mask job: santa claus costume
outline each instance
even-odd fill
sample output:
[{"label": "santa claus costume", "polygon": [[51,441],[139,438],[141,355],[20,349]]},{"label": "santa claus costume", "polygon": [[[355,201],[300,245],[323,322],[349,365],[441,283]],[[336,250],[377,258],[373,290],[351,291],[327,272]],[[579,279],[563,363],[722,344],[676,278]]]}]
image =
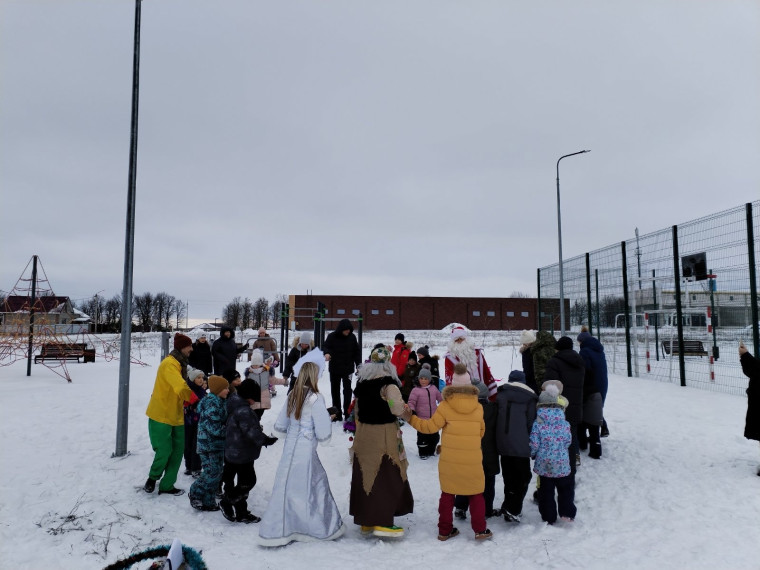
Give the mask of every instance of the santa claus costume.
[{"label": "santa claus costume", "polygon": [[455,327],[452,331],[447,353],[445,357],[445,382],[447,386],[451,385],[454,372],[455,363],[461,362],[465,364],[473,382],[477,380],[482,381],[488,389],[490,401],[495,401],[497,389],[497,381],[493,376],[487,363],[482,348],[476,348],[466,329],[462,327]]}]

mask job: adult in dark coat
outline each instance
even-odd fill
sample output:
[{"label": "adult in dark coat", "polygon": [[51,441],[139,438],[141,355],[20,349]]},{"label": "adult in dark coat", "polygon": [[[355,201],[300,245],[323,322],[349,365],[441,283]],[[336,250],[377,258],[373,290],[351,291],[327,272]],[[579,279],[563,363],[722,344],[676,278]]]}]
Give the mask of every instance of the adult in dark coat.
[{"label": "adult in dark coat", "polygon": [[193,350],[188,359],[190,366],[203,371],[206,376],[210,375],[212,372],[212,366],[211,345],[207,342],[207,338],[204,332],[193,344]]},{"label": "adult in dark coat", "polygon": [[596,459],[601,458],[602,452],[602,448],[600,438],[600,430],[603,420],[603,407],[601,395],[596,385],[594,369],[588,366],[585,369],[585,374],[583,388],[583,418],[581,423],[578,428],[578,433],[579,449],[584,450],[589,449],[589,457]]},{"label": "adult in dark coat", "polygon": [[225,371],[235,368],[238,354],[242,353],[247,347],[248,343],[238,348],[234,339],[235,336],[234,329],[228,326],[223,326],[220,330],[220,337],[214,341],[211,350],[214,368],[214,374],[222,376]]},{"label": "adult in dark coat", "polygon": [[578,428],[583,418],[583,388],[585,373],[585,366],[583,360],[578,353],[573,350],[573,342],[570,337],[564,336],[559,339],[556,344],[556,352],[546,364],[545,375],[545,380],[560,380],[564,387],[562,394],[569,402],[565,412],[565,416],[571,427],[572,441],[568,449],[572,475],[576,470],[576,458],[579,453]]},{"label": "adult in dark coat", "polygon": [[[329,370],[331,387],[332,405],[336,410],[342,410],[343,416],[347,417],[352,398],[351,377],[357,365],[361,364],[361,348],[356,337],[353,333],[354,328],[349,319],[342,319],[334,331],[329,334],[322,345],[325,358],[329,363]],[[337,413],[334,421],[342,421],[342,416]],[[343,391],[342,407],[340,395],[342,385]]]},{"label": "adult in dark coat", "polygon": [[502,505],[502,513],[506,522],[520,522],[523,502],[528,490],[532,475],[530,461],[530,433],[536,417],[536,406],[538,398],[534,390],[527,385],[527,377],[524,372],[516,370],[510,373],[507,384],[500,386],[497,391],[498,414],[496,428],[496,441],[498,452],[501,457],[501,468],[504,485],[504,501]]},{"label": "adult in dark coat", "polygon": [[[741,364],[743,373],[749,378],[749,383],[746,391],[748,403],[745,425],[744,438],[760,441],[760,360],[752,355],[742,343],[740,343],[739,350]],[[760,467],[757,473],[760,477]]]}]

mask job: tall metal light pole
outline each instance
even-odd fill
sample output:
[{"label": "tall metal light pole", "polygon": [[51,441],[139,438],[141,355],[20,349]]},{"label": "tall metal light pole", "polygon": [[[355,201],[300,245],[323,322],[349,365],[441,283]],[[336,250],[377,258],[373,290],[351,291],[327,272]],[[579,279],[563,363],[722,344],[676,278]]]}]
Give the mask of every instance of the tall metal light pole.
[{"label": "tall metal light pole", "polygon": [[135,0],[135,17],[133,63],[133,77],[131,129],[129,163],[125,250],[121,320],[121,333],[117,425],[115,457],[121,457],[127,455],[127,446],[131,344],[134,243],[137,148],[139,93],[140,34],[141,12],[141,0]]},{"label": "tall metal light pole", "polygon": [[590,150],[584,150],[562,156],[558,159],[556,168],[557,174],[556,182],[557,186],[557,209],[558,231],[559,268],[560,310],[560,316],[561,322],[560,324],[561,336],[565,336],[565,321],[564,298],[563,271],[562,239],[561,224],[560,190],[559,169],[559,164],[562,159],[584,153],[590,152]]}]

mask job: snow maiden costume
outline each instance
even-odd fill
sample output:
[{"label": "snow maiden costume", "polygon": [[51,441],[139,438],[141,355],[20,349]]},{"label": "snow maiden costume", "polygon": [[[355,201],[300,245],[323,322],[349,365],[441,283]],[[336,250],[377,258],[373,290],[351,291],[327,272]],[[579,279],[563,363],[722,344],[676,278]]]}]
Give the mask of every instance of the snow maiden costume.
[{"label": "snow maiden costume", "polygon": [[[280,546],[296,541],[332,540],[342,535],[345,529],[341,516],[331,492],[327,476],[317,453],[317,443],[326,443],[331,439],[332,423],[325,404],[324,397],[313,389],[325,366],[324,355],[320,349],[314,349],[299,360],[293,370],[297,380],[274,426],[275,430],[286,434],[284,446],[269,504],[262,520],[259,531],[259,544],[263,546]],[[297,419],[299,398],[304,399]]]}]

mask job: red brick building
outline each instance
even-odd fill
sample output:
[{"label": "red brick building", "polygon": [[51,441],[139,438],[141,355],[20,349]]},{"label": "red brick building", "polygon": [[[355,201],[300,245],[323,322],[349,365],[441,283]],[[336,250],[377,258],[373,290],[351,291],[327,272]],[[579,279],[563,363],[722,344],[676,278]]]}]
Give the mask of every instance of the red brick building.
[{"label": "red brick building", "polygon": [[[536,329],[538,321],[537,308],[539,303],[533,298],[486,298],[367,296],[315,295],[289,295],[290,322],[296,321],[298,330],[313,328],[313,318],[319,302],[325,305],[327,319],[356,318],[360,313],[363,317],[365,330],[423,330],[440,329],[453,322],[458,322],[473,330],[513,330]],[[557,300],[542,299],[542,312],[546,312],[549,304],[553,301],[557,305]],[[327,330],[335,328],[329,324],[337,321],[328,321]]]}]

